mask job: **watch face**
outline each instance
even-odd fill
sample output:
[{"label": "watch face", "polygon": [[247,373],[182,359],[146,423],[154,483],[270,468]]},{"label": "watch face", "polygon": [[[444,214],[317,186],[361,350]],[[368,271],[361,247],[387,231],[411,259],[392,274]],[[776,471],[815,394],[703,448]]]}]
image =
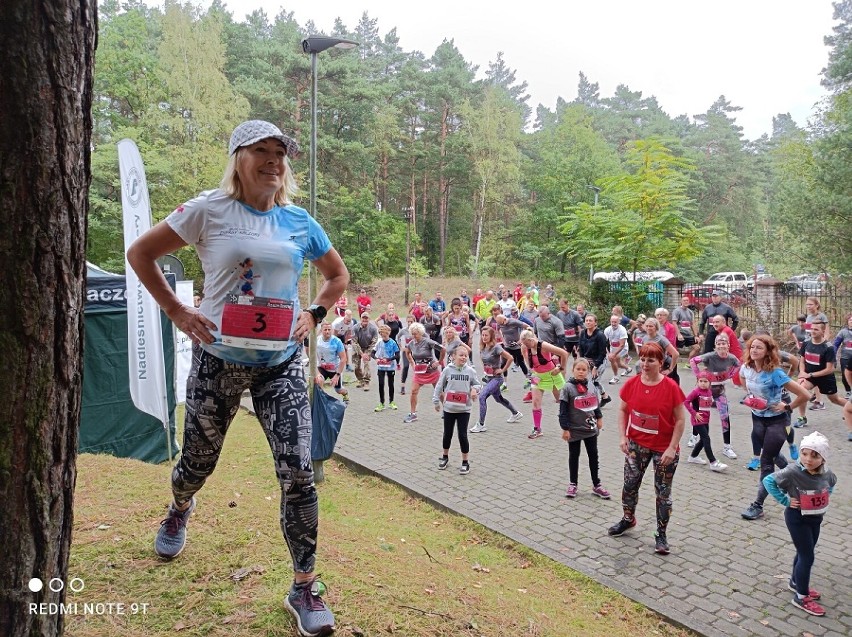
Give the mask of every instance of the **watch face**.
[{"label": "watch face", "polygon": [[318,319],[320,321],[325,318],[327,314],[327,310],[324,306],[312,305],[309,309]]}]

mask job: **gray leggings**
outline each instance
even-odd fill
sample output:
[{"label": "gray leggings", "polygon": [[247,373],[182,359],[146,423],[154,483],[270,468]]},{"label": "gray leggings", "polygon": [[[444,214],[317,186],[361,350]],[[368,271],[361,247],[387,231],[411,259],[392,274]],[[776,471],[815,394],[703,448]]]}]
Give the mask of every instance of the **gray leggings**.
[{"label": "gray leggings", "polygon": [[293,561],[294,572],[308,573],[314,570],[318,520],[318,499],[315,487],[310,453],[312,422],[300,352],[275,367],[251,367],[226,362],[195,345],[187,387],[186,411],[182,455],[172,471],[172,489],[176,505],[186,503],[199,491],[217,464],[227,430],[238,410],[242,393],[246,388],[251,391],[254,408],[271,448],[276,473],[281,489],[280,524]]},{"label": "gray leggings", "polygon": [[500,390],[503,380],[503,376],[496,376],[491,378],[483,388],[479,395],[479,423],[484,425],[487,409],[486,401],[489,396],[493,396],[495,401],[509,409],[511,414],[518,413],[513,406],[502,394]]}]

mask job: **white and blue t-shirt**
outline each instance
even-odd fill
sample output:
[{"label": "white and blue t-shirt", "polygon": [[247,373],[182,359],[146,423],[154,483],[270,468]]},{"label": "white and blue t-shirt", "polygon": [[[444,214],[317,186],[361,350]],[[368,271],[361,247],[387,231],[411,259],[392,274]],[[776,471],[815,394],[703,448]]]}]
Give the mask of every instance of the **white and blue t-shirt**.
[{"label": "white and blue t-shirt", "polygon": [[211,354],[230,362],[251,366],[275,366],[294,354],[301,343],[290,339],[299,315],[298,284],[305,258],[314,261],[325,255],[332,246],[325,232],[306,210],[293,205],[277,206],[266,212],[259,211],[230,197],[219,189],[205,192],[180,206],[166,218],[166,223],[187,243],[196,247],[205,274],[204,295],[200,311],[219,328],[212,332],[216,342],[202,345]]},{"label": "white and blue t-shirt", "polygon": [[334,372],[338,370],[340,363],[340,354],[345,351],[342,341],[338,337],[333,335],[327,340],[320,334],[317,339],[317,343],[316,348],[318,365],[321,369]]},{"label": "white and blue t-shirt", "polygon": [[759,372],[743,364],[740,368],[740,375],[748,392],[755,396],[766,400],[768,408],[761,410],[751,409],[754,415],[767,418],[780,415],[780,412],[776,412],[769,408],[781,402],[783,386],[791,380],[782,369],[776,368],[771,372],[761,371]]}]

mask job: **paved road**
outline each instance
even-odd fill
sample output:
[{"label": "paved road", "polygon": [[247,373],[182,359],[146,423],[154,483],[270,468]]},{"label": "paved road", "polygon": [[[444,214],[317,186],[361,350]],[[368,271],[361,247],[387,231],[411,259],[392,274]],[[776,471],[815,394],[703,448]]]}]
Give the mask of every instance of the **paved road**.
[{"label": "paved road", "polygon": [[[603,409],[605,426],[600,438],[601,478],[614,497],[606,502],[592,495],[584,450],[580,463],[580,494],[572,501],[564,497],[567,480],[567,446],[561,439],[556,404],[545,396],[543,429],[546,435],[536,440],[526,439],[532,423],[529,405],[522,405],[522,374],[510,374],[508,396],[526,415],[519,424],[506,424],[507,411],[489,401],[488,432],[471,435],[471,473],[462,477],[455,469],[461,461],[456,440],[450,453],[450,470],[438,471],[436,465],[441,446],[442,424],[424,388],[417,423],[402,424],[408,409],[408,396],[397,397],[398,411],[372,412],[378,401],[375,384],[368,394],[355,389],[335,452],[347,463],[384,477],[439,506],[472,519],[591,577],[685,626],[705,635],[852,635],[852,570],[849,550],[852,545],[852,502],[849,479],[852,466],[852,442],[847,442],[839,407],[809,413],[810,427],[797,430],[797,439],[816,429],[828,435],[833,447],[830,465],[840,478],[831,509],[823,524],[811,586],[823,592],[826,617],[814,618],[788,603],[792,595],[786,587],[794,551],[783,518],[783,509],[769,497],[764,519],[748,522],[739,515],[756,494],[758,474],[745,469],[750,456],[750,416],[738,402],[743,391],[731,387],[733,444],[740,458],[732,461],[721,456],[722,440],[716,413],[711,417],[711,434],[716,454],[730,466],[725,474],[712,473],[706,466],[687,464],[686,430],[673,490],[674,508],[668,534],[673,553],[662,557],[652,551],[655,526],[653,477],[646,473],[637,511],[638,526],[620,538],[607,537],[606,528],[619,520],[623,457],[619,450],[616,420],[618,399]],[[690,371],[680,371],[687,390],[695,383]]]}]

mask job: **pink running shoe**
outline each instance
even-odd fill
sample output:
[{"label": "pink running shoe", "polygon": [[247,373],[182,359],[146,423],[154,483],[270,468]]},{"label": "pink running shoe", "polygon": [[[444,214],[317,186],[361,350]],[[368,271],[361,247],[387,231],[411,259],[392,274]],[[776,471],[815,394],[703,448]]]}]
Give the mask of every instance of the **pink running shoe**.
[{"label": "pink running shoe", "polygon": [[575,498],[577,494],[578,490],[577,485],[569,482],[566,493],[565,497],[570,498]]},{"label": "pink running shoe", "polygon": [[800,600],[797,596],[794,596],[792,600],[792,604],[797,607],[814,616],[825,616],[825,609],[820,605],[811,597],[807,596]]},{"label": "pink running shoe", "polygon": [[611,494],[600,484],[593,488],[592,492],[599,497],[606,500],[610,499]]}]

